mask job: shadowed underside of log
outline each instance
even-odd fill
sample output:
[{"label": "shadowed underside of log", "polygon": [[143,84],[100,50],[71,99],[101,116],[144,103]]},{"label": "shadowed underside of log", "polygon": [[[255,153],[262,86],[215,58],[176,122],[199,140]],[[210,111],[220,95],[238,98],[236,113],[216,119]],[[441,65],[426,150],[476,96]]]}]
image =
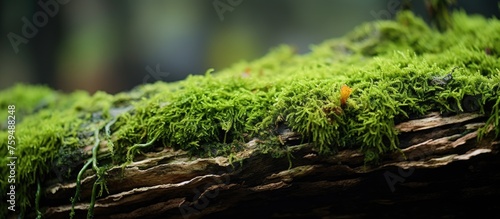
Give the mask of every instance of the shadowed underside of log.
[{"label": "shadowed underside of log", "polygon": [[[128,166],[111,168],[106,176],[109,193],[98,198],[95,205],[94,218],[185,218],[256,217],[301,217],[305,218],[324,217],[350,217],[384,216],[427,217],[431,216],[448,217],[469,215],[471,216],[499,214],[500,207],[489,201],[500,198],[500,169],[499,144],[490,134],[478,141],[477,129],[484,126],[485,117],[478,114],[462,114],[446,117],[433,113],[426,117],[398,124],[401,151],[386,155],[378,164],[365,164],[363,155],[356,150],[342,150],[332,156],[320,156],[309,143],[288,147],[293,156],[291,169],[288,158],[273,158],[268,154],[262,154],[256,148],[254,142],[247,142],[245,150],[237,154],[238,162],[231,163],[226,157],[204,158],[190,158],[185,152],[166,149],[160,152],[147,154]],[[48,218],[68,218],[71,208],[70,199],[75,193],[75,183],[61,184],[47,185],[42,206]],[[82,180],[81,198],[75,207],[76,218],[83,218],[87,214],[93,182],[97,179],[93,174]]]}]

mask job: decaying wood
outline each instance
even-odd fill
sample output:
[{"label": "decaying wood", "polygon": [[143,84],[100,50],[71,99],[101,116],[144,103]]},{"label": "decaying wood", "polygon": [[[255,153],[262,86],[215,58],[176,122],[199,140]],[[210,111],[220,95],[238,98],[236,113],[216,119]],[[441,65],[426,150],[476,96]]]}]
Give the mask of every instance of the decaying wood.
[{"label": "decaying wood", "polygon": [[405,122],[398,124],[395,128],[401,132],[408,132],[424,130],[438,127],[452,124],[456,124],[485,116],[480,114],[468,113],[459,114],[454,116],[446,117],[442,117],[438,112],[428,114],[425,118],[413,120]]},{"label": "decaying wood", "polygon": [[[357,150],[343,149],[333,156],[321,156],[308,144],[289,146],[293,156],[291,169],[287,158],[273,158],[268,154],[262,154],[254,146],[254,142],[249,142],[246,149],[236,155],[242,161],[232,163],[225,157],[191,159],[185,152],[166,149],[160,152],[146,154],[143,159],[124,167],[115,167],[109,170],[106,177],[109,193],[97,199],[95,207],[95,218],[166,218],[277,217],[301,217],[305,218],[324,217],[342,217],[353,218],[378,216],[383,217],[426,217],[431,216],[448,217],[469,215],[474,216],[498,214],[500,207],[486,200],[500,197],[500,170],[499,143],[489,135],[478,141],[477,129],[484,126],[484,116],[477,114],[464,114],[447,117],[434,113],[427,117],[402,123],[395,126],[399,131],[402,150],[386,156],[377,164],[368,165],[364,163],[364,156]],[[71,207],[70,199],[75,193],[75,183],[47,185],[43,203],[44,215],[50,218],[68,218]],[[88,209],[92,185],[96,177],[89,174],[82,182],[81,198],[75,207],[77,218],[85,218]]]}]

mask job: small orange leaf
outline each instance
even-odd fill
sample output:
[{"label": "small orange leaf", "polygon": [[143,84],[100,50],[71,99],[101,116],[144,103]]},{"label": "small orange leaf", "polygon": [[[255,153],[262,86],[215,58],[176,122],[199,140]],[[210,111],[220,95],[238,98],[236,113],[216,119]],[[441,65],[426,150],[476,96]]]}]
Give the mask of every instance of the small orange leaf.
[{"label": "small orange leaf", "polygon": [[349,97],[352,91],[352,89],[348,86],[344,84],[344,85],[341,86],[340,94],[340,98],[341,106],[344,106],[346,104],[347,100]]},{"label": "small orange leaf", "polygon": [[243,73],[242,72],[242,77],[245,78],[249,77],[251,74],[251,68],[250,67],[246,67]]}]

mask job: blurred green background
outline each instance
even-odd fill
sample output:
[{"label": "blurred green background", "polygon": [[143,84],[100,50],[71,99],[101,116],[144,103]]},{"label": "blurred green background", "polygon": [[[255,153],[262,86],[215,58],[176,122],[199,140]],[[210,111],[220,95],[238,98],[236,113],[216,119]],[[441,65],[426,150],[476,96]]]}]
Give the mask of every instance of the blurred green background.
[{"label": "blurred green background", "polygon": [[[363,22],[394,17],[394,8],[399,8],[403,5],[411,5],[411,10],[429,20],[424,0],[306,0],[146,0],[139,1],[123,0],[41,0],[37,1],[21,0],[0,0],[0,32],[2,39],[0,46],[0,90],[19,82],[48,85],[55,89],[66,91],[80,89],[92,92],[101,90],[113,93],[129,89],[143,83],[151,83],[158,80],[167,81],[181,80],[190,74],[202,74],[209,68],[222,69],[242,59],[253,60],[265,54],[270,48],[283,44],[289,44],[295,47],[299,53],[306,53],[310,45],[327,39],[341,36]],[[474,1],[458,0],[455,7],[462,8],[467,12],[499,17],[499,0],[480,0]]]}]

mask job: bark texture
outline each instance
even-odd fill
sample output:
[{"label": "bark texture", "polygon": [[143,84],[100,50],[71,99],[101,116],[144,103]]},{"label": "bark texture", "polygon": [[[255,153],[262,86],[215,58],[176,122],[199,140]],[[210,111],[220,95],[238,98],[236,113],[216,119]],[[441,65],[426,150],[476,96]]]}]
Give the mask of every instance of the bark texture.
[{"label": "bark texture", "polygon": [[[231,163],[228,158],[222,157],[196,159],[188,156],[185,152],[168,149],[144,155],[128,166],[111,168],[106,176],[109,193],[97,198],[93,218],[246,218],[251,217],[272,218],[332,218],[397,217],[421,218],[499,215],[500,205],[493,204],[500,196],[500,174],[499,143],[490,134],[477,141],[478,128],[483,127],[485,118],[478,114],[462,114],[446,117],[436,112],[425,117],[398,124],[401,151],[388,154],[377,164],[364,164],[364,156],[357,151],[348,149],[340,151],[335,156],[321,156],[308,144],[287,146],[293,155],[291,169],[288,157],[274,158],[257,150],[254,140],[246,144],[246,149],[236,155],[242,161]],[[47,218],[68,218],[71,209],[70,198],[74,196],[76,183],[46,185],[42,207]],[[75,206],[76,218],[85,218],[90,201],[90,195],[96,176],[88,173],[82,181],[81,197]]]}]

